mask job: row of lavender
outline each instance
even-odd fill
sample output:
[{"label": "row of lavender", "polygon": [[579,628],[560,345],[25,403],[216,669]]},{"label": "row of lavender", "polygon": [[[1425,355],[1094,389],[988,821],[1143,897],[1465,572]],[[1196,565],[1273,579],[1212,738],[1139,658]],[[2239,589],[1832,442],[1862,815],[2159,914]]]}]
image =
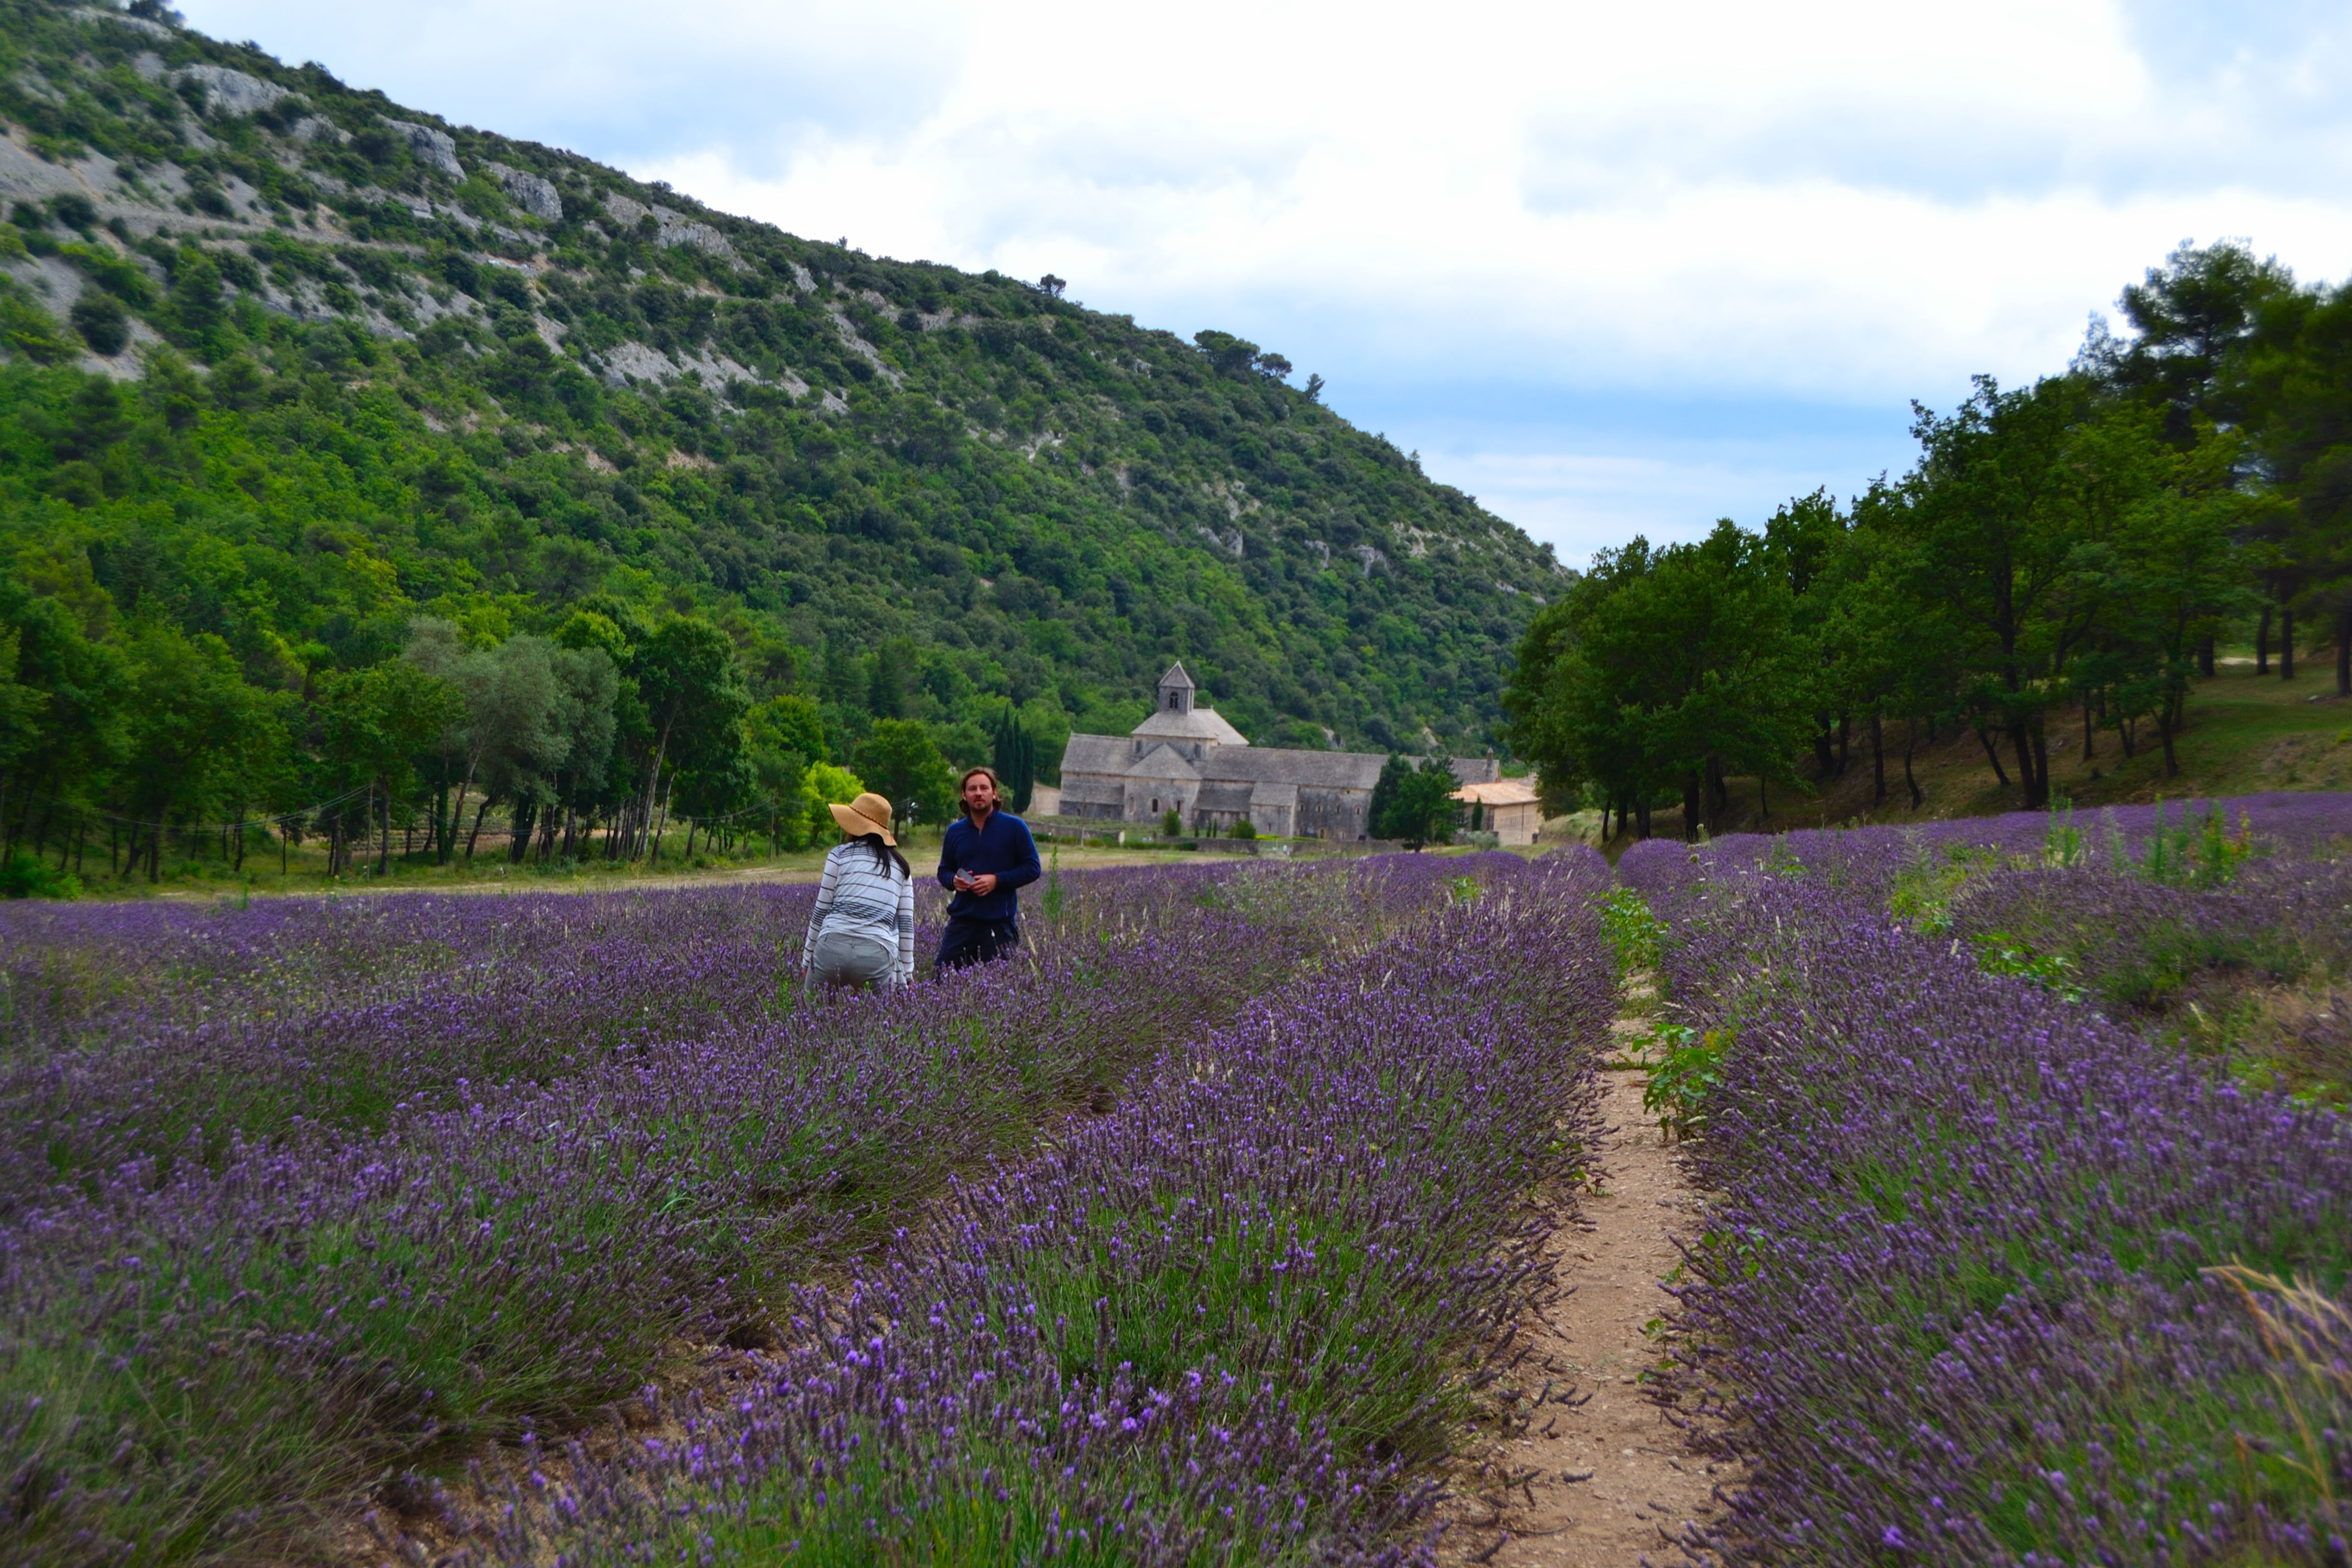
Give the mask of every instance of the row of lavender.
[{"label": "row of lavender", "polygon": [[[51,976],[0,1069],[0,1447],[11,1491],[0,1538],[10,1561],[150,1561],[285,1536],[378,1474],[539,1422],[571,1423],[638,1387],[679,1341],[768,1334],[767,1301],[881,1236],[955,1172],[1028,1143],[1055,1109],[1105,1100],[1161,1048],[1198,1036],[1308,960],[1354,951],[1452,898],[1444,878],[1408,863],[1288,878],[1200,871],[1073,878],[1022,963],[927,981],[905,994],[810,1003],[791,981],[808,894],[774,890],[193,911],[151,908],[23,917],[7,935],[12,973]],[[205,1001],[143,1015],[125,1000],[193,973],[215,977]],[[378,985],[362,962],[370,928],[404,963]],[[105,955],[106,984],[75,982],[77,942]]]},{"label": "row of lavender", "polygon": [[[1730,1563],[2345,1563],[2352,1532],[2352,1325],[2341,1296],[2352,1269],[2352,1128],[2341,1116],[2259,1090],[2102,1011],[2082,988],[1990,972],[1951,929],[1951,908],[1889,910],[1957,846],[1997,851],[2008,872],[1959,890],[1961,898],[1998,898],[2005,879],[2064,878],[2074,910],[2145,918],[2154,812],[2115,814],[2116,853],[2076,859],[2047,818],[1710,844],[1641,847],[1619,869],[1667,923],[1661,969],[1672,1008],[1724,1051],[1697,1157],[1719,1203],[1691,1249],[1674,1392],[1711,1440],[1746,1462],[1748,1483],[1708,1544]],[[2345,903],[2338,855],[2352,826],[2352,800],[2304,797],[2228,806],[2252,879],[2312,919]],[[2249,898],[2247,879],[2221,879],[2163,889],[2179,900]]]},{"label": "row of lavender", "polygon": [[1227,1029],[1171,1046],[1136,1079],[1150,1088],[1111,1113],[967,1186],[846,1287],[802,1293],[789,1348],[767,1359],[757,1383],[706,1403],[649,1401],[608,1443],[572,1441],[564,1463],[513,1476],[502,1508],[452,1515],[479,1561],[522,1563],[758,1562],[1402,1563],[1430,1558],[1432,1492],[1414,1468],[1444,1452],[1481,1351],[1492,1358],[1540,1275],[1546,1228],[1527,1200],[1590,1157],[1595,1062],[1613,1006],[1614,973],[1593,912],[1607,870],[1590,854],[1523,869],[1506,860],[1449,910],[1360,956],[1326,966],[1253,1005]]}]

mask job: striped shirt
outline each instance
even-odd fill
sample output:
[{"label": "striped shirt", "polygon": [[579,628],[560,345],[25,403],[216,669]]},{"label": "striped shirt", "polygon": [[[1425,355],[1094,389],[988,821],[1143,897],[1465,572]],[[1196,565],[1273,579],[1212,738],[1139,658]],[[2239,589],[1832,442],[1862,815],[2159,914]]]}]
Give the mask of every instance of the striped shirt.
[{"label": "striped shirt", "polygon": [[820,933],[827,931],[869,937],[897,951],[892,979],[910,982],[914,973],[914,904],[911,877],[887,859],[878,866],[870,844],[847,842],[828,852],[804,942],[803,961],[804,967],[815,951]]}]

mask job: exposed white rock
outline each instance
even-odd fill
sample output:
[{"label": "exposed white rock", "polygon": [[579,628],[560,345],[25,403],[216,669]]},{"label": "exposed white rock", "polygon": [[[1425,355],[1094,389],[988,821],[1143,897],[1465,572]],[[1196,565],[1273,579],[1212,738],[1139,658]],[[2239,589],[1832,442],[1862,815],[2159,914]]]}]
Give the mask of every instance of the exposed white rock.
[{"label": "exposed white rock", "polygon": [[821,410],[826,414],[837,416],[846,415],[849,411],[847,402],[835,392],[829,389],[823,393],[820,401]]},{"label": "exposed white rock", "polygon": [[348,142],[351,139],[350,133],[330,121],[319,116],[306,116],[292,127],[290,133],[295,141],[307,144],[323,137],[341,142]]},{"label": "exposed white rock", "polygon": [[166,74],[166,68],[162,57],[152,51],[142,51],[132,61],[133,70],[142,79],[152,82],[161,81]]},{"label": "exposed white rock", "polygon": [[1244,553],[1244,536],[1237,528],[1222,533],[1204,525],[1196,526],[1196,532],[1211,541],[1236,559],[1242,559]]},{"label": "exposed white rock", "polygon": [[721,386],[737,382],[764,384],[765,378],[725,355],[713,355],[706,349],[698,353],[682,353],[675,358],[635,340],[627,340],[591,362],[598,364],[608,383],[616,386],[641,381],[666,383],[693,373],[707,385]]},{"label": "exposed white rock", "polygon": [[795,262],[793,266],[793,271],[796,286],[801,292],[814,292],[816,289],[816,282],[811,272],[804,265]]},{"label": "exposed white rock", "polygon": [[112,161],[96,153],[73,163],[51,163],[37,156],[13,134],[0,135],[0,197],[42,202],[58,194],[78,194],[103,202],[118,198],[119,182]]},{"label": "exposed white rock", "polygon": [[428,126],[387,119],[384,124],[405,138],[414,154],[422,162],[441,171],[454,180],[463,181],[467,177],[465,169],[457,158],[454,140],[448,133]]},{"label": "exposed white rock", "polygon": [[894,387],[900,385],[904,378],[903,373],[884,360],[876,347],[862,337],[839,306],[827,306],[828,312],[845,346],[864,359]]},{"label": "exposed white rock", "polygon": [[181,68],[170,73],[174,79],[197,83],[205,89],[206,114],[234,118],[247,116],[272,108],[289,95],[289,89],[230,68],[207,64],[196,64]]},{"label": "exposed white rock", "polygon": [[656,219],[657,242],[666,247],[683,246],[699,249],[740,264],[740,258],[730,242],[716,228],[656,204],[650,206],[617,194],[606,194],[604,209],[625,231],[635,230],[647,215]]},{"label": "exposed white rock", "polygon": [[77,19],[110,22],[163,38],[170,38],[175,36],[175,30],[167,25],[106,7],[87,6],[77,8],[72,14]]},{"label": "exposed white rock", "polygon": [[1220,480],[1203,486],[1212,500],[1223,505],[1231,521],[1237,521],[1244,512],[1261,510],[1264,503],[1247,494],[1245,487],[1239,482]]},{"label": "exposed white rock", "polygon": [[552,183],[540,175],[514,169],[499,163],[491,163],[485,166],[500,183],[509,196],[527,213],[546,222],[562,222],[563,207],[560,194]]}]

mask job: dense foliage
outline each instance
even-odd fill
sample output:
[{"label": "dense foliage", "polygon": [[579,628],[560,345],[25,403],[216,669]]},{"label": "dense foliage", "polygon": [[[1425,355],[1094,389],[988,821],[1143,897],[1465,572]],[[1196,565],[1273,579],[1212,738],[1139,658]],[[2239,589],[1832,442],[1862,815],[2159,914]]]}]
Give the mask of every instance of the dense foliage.
[{"label": "dense foliage", "polygon": [[[730,1400],[706,1452],[726,1463],[676,1470],[660,1443],[577,1472],[579,1504],[507,1519],[518,1556],[551,1532],[593,1558],[672,1535],[670,1499],[749,1561],[772,1557],[779,1526],[861,1561],[859,1542],[975,1531],[958,1561],[1029,1561],[1054,1532],[1124,1524],[1142,1541],[1319,1543],[1381,1561],[1430,1501],[1400,1470],[1442,1453],[1462,1363],[1523,1300],[1544,1227],[1520,1232],[1529,1185],[1575,1168],[1588,1146],[1591,1064],[1612,996],[1589,905],[1607,873],[1591,854],[1571,861],[1384,859],[1304,870],[1193,867],[1059,879],[1042,895],[1022,961],[930,977],[889,994],[802,997],[790,978],[810,890],[168,906],[12,906],[0,912],[1,1448],[14,1488],[0,1547],[10,1563],[159,1562],[312,1546],[372,1507],[388,1534],[431,1529],[441,1488],[487,1439],[577,1429],[668,1370],[680,1342],[771,1348],[776,1382]],[[917,1396],[947,1371],[970,1409]],[[855,1271],[863,1282],[825,1297],[799,1288]]]},{"label": "dense foliage", "polygon": [[1725,521],[1703,542],[1656,549],[1639,538],[1596,559],[1593,571],[1530,623],[1507,696],[1518,751],[1539,762],[1556,795],[1579,787],[1647,829],[1653,806],[1679,801],[1686,833],[1721,826],[1732,775],[1754,778],[1760,792],[1843,774],[1859,736],[1870,752],[1875,800],[1887,798],[1889,750],[1899,751],[1912,805],[1922,798],[1910,767],[1917,745],[1956,727],[1974,729],[2004,787],[2012,766],[2028,807],[2050,799],[2049,727],[2080,718],[2088,755],[2100,730],[2112,731],[2127,757],[2153,739],[2170,775],[2193,677],[2211,674],[2216,637],[2250,634],[2263,669],[2274,649],[2291,678],[2299,626],[2319,623],[2334,639],[2338,695],[2352,696],[2352,288],[2299,287],[2284,270],[2227,244],[2178,251],[2122,298],[2134,336],[2121,342],[2096,332],[2069,373],[2014,390],[1984,379],[1952,414],[1917,410],[1918,464],[1900,480],[1875,482],[1843,510],[1823,491],[1791,501],[1758,533]]},{"label": "dense foliage", "polygon": [[[2158,992],[2184,988],[2205,1003],[2343,984],[2352,900],[2352,800],[2308,795],[2259,797],[2184,821],[2140,806],[2084,825],[2042,816],[1634,848],[1620,872],[1664,917],[1660,970],[1676,1028],[1709,1045],[1697,1168],[1720,1195],[1688,1250],[1675,1369],[1663,1386],[1747,1472],[1708,1544],[1728,1563],[2336,1563],[2352,1536],[2352,1393],[2343,1375],[2352,1347],[2352,1136],[2341,1113],[2310,1102],[2343,1096],[2352,1016],[2302,1038],[2188,1039],[2227,1054],[2190,1056]],[[2303,1094],[2261,1087],[2283,1075]]]},{"label": "dense foliage", "polygon": [[[949,761],[1015,763],[1049,780],[1071,728],[1121,729],[1142,716],[1153,677],[1178,654],[1254,738],[1298,745],[1490,744],[1507,647],[1562,574],[1547,552],[1324,407],[1279,355],[1215,331],[1188,342],[1066,300],[1060,287],[869,257],[728,217],[574,156],[441,122],[334,79],[179,29],[152,4],[126,16],[49,0],[0,3],[0,117],[16,128],[5,152],[58,194],[15,206],[0,252],[0,829],[12,843],[55,845],[110,816],[158,855],[155,831],[340,803],[300,828],[352,838],[370,815],[450,838],[443,807],[465,771],[420,738],[447,696],[382,670],[414,645],[417,616],[443,622],[476,654],[536,637],[614,663],[515,653],[545,747],[478,766],[474,795],[570,837],[591,816],[631,847],[676,814],[777,831],[794,816],[788,759],[855,768],[877,722],[919,723]],[[784,699],[814,709],[714,724],[707,742],[665,753],[641,649],[679,617],[723,633],[746,706]]]}]

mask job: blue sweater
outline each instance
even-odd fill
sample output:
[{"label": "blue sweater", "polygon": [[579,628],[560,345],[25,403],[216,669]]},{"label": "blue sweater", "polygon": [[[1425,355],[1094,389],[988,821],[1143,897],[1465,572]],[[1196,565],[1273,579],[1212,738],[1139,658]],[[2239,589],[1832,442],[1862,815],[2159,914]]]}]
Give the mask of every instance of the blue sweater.
[{"label": "blue sweater", "polygon": [[998,879],[994,891],[983,899],[965,890],[956,892],[949,906],[950,918],[1005,921],[1018,918],[1017,889],[1038,879],[1043,873],[1038,853],[1025,823],[1000,808],[991,814],[983,829],[974,829],[968,816],[957,819],[944,833],[937,879],[943,888],[952,889],[955,873],[961,868],[975,875],[994,874]]}]

